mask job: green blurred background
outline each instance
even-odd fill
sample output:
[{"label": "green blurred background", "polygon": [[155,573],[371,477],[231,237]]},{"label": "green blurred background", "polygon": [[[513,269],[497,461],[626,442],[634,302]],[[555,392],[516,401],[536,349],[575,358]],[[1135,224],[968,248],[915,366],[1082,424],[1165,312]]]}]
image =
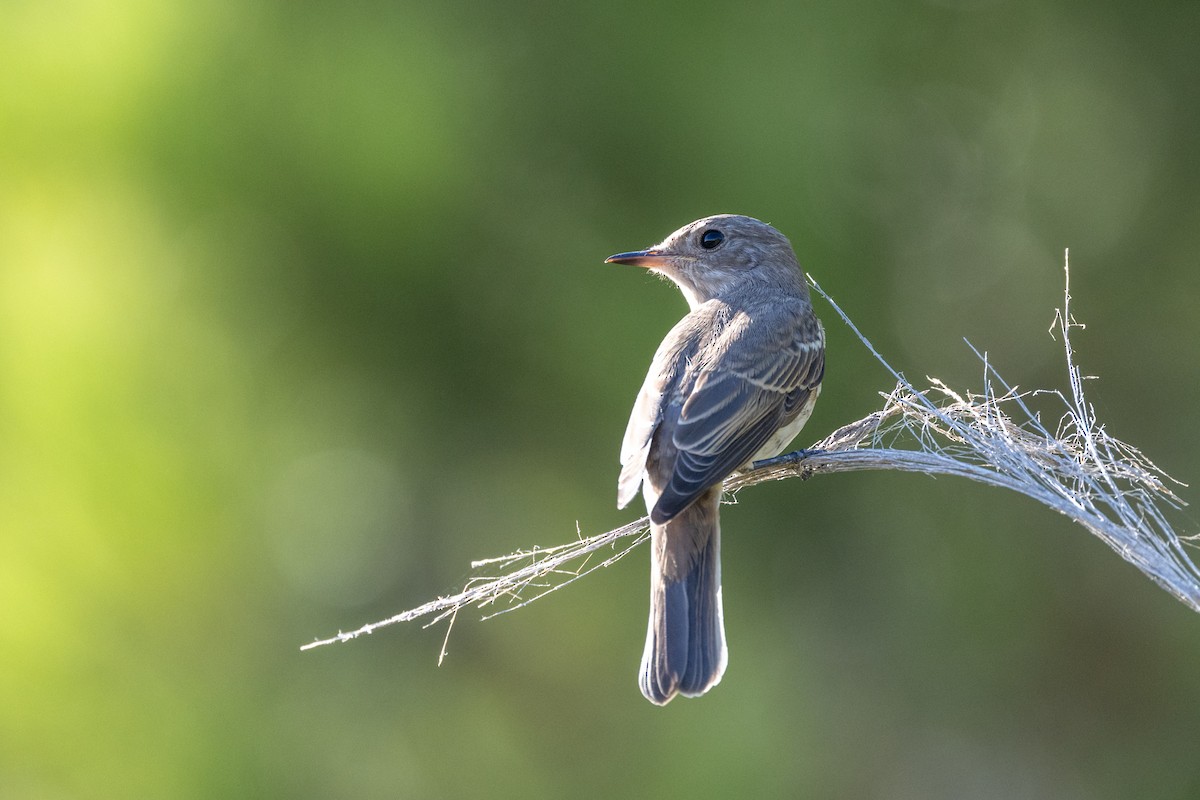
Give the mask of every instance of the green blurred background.
[{"label": "green blurred background", "polygon": [[[113,3],[9,1],[0,6],[0,790],[2,798],[210,797],[1200,797],[1200,619],[1074,525],[1023,498],[951,480],[862,473],[754,487],[725,511],[724,577],[731,660],[724,682],[705,698],[652,708],[635,688],[647,606],[645,551],[516,613],[482,624],[460,617],[443,668],[435,665],[444,630],[401,625],[354,643],[300,654],[299,644],[409,608],[459,585],[471,560],[604,530],[636,515],[614,509],[619,438],[654,347],[686,307],[674,288],[639,271],[600,263],[705,214],[737,211],[770,221],[790,236],[802,262],[900,370],[978,388],[981,368],[961,338],[987,349],[1005,377],[1026,387],[1065,387],[1061,350],[1046,332],[1061,296],[1063,248],[1070,247],[1080,356],[1101,421],[1181,480],[1199,480],[1200,116],[1200,4],[1188,2],[644,3]],[[830,340],[825,390],[802,444],[877,407],[892,382],[821,301]]]}]

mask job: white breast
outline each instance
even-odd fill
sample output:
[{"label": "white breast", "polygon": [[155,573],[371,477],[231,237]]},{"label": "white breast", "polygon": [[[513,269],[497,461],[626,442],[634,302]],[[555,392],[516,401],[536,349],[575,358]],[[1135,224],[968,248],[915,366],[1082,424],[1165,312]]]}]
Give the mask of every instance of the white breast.
[{"label": "white breast", "polygon": [[776,456],[783,452],[804,426],[811,415],[820,392],[820,384],[811,393],[793,421],[779,429],[753,457],[747,464]]}]

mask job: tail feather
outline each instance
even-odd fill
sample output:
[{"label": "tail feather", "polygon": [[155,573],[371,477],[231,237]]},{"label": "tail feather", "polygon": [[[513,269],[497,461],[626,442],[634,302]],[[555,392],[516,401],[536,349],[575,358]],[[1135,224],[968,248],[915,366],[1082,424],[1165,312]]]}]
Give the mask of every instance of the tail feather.
[{"label": "tail feather", "polygon": [[723,624],[720,581],[719,491],[710,491],[664,525],[654,525],[652,530],[651,587],[651,605],[647,636],[639,680],[641,691],[652,702],[662,706],[676,695],[695,696],[702,694],[720,681],[727,663],[727,652]]}]

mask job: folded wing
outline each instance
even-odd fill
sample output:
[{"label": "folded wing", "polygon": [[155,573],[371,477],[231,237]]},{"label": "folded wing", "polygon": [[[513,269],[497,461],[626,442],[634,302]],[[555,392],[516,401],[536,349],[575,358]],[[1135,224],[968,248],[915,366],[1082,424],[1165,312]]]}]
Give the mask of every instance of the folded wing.
[{"label": "folded wing", "polygon": [[824,341],[819,324],[810,315],[811,325],[796,326],[782,336],[776,331],[756,332],[752,328],[718,350],[723,357],[699,371],[691,391],[684,402],[671,436],[678,452],[672,476],[650,515],[656,523],[669,520],[709,488],[749,461],[778,431],[796,418],[822,381],[824,366]]}]

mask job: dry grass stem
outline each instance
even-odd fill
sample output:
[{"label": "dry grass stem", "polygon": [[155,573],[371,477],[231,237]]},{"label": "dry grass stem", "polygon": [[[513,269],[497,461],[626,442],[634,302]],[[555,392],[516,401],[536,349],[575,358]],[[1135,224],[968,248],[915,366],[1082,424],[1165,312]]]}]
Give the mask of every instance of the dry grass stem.
[{"label": "dry grass stem", "polygon": [[[1200,571],[1189,555],[1190,538],[1178,536],[1167,517],[1185,505],[1169,487],[1178,484],[1134,448],[1109,435],[1085,395],[1071,340],[1072,329],[1082,327],[1071,315],[1069,262],[1065,263],[1065,296],[1050,331],[1063,342],[1070,393],[1051,390],[1021,391],[1005,382],[983,354],[971,347],[984,365],[983,385],[980,392],[961,394],[933,377],[922,391],[889,365],[831,298],[812,280],[815,287],[896,381],[895,389],[883,394],[884,408],[837,430],[812,447],[758,463],[725,481],[729,494],[765,481],[857,470],[892,470],[961,477],[1019,492],[1074,520],[1190,608],[1200,612]],[[547,548],[534,548],[472,563],[475,574],[459,593],[441,597],[387,619],[305,645],[302,649],[346,641],[395,623],[426,618],[426,627],[448,618],[451,628],[458,612],[472,606],[485,609],[485,618],[514,610],[619,560],[648,538],[648,519],[643,517],[618,528]],[[1051,431],[1031,406],[1050,403],[1058,417]]]}]

